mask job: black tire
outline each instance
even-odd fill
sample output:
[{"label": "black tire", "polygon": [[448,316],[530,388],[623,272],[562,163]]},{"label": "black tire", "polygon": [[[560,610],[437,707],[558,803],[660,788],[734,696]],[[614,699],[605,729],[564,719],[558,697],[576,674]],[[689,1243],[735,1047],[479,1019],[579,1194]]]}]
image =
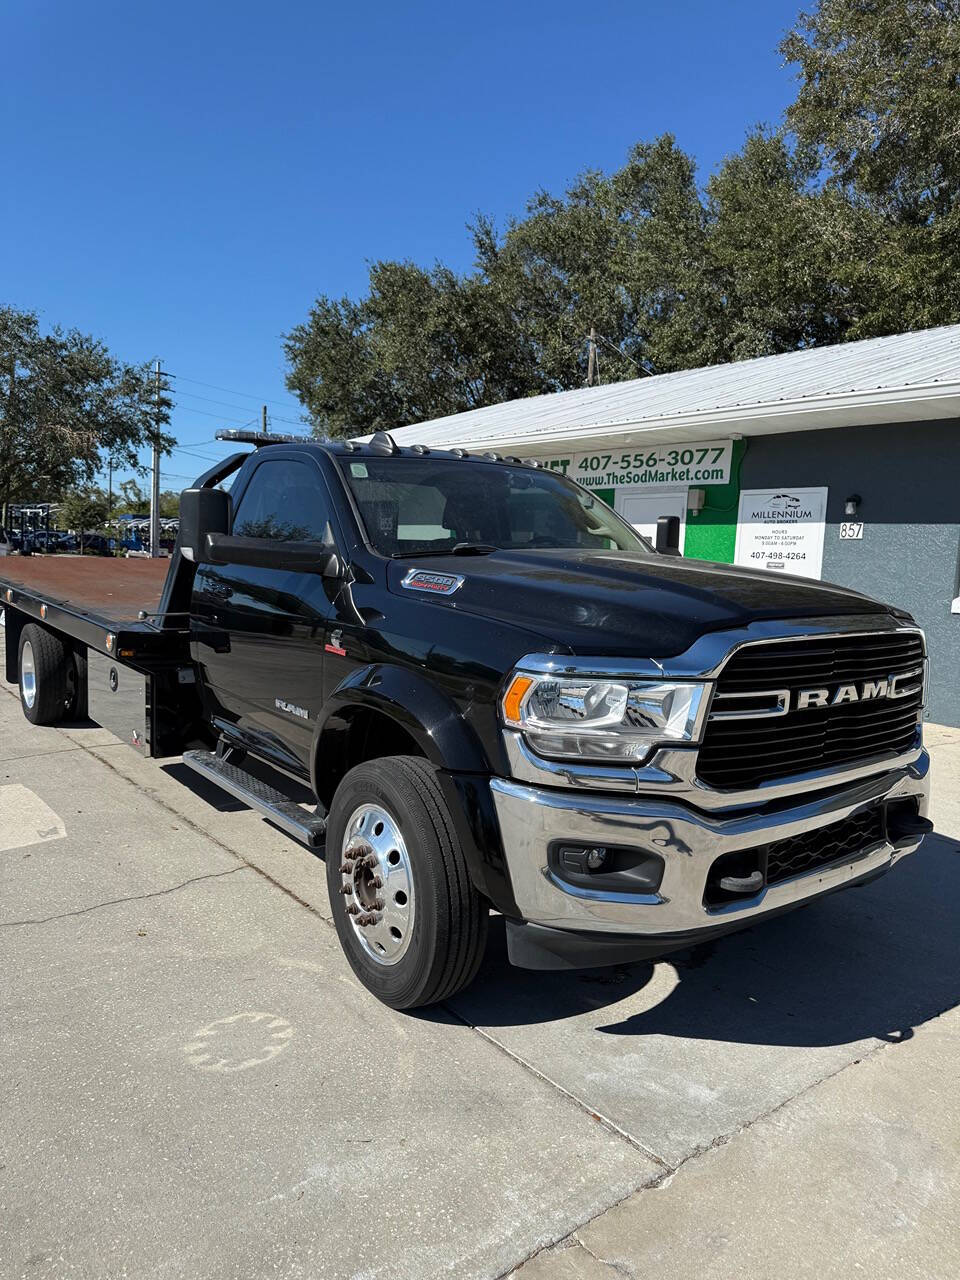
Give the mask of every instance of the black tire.
[{"label": "black tire", "polygon": [[[344,951],[357,977],[370,992],[393,1009],[410,1009],[440,1002],[466,987],[475,976],[485,950],[489,913],[487,903],[473,886],[450,812],[441,791],[434,768],[421,758],[398,756],[358,764],[343,778],[333,798],[326,831],[327,882],[334,922]],[[389,965],[377,961],[366,951],[348,914],[348,900],[342,892],[341,856],[348,820],[362,806],[370,803],[385,809],[402,835],[407,852],[416,908],[407,948],[399,960]]]},{"label": "black tire", "polygon": [[[53,725],[64,719],[70,709],[74,687],[71,677],[74,670],[73,654],[58,636],[36,624],[29,624],[23,628],[20,639],[18,662],[21,705],[27,720],[36,725]],[[24,670],[24,650],[28,650],[29,660],[32,664],[32,681]]]}]

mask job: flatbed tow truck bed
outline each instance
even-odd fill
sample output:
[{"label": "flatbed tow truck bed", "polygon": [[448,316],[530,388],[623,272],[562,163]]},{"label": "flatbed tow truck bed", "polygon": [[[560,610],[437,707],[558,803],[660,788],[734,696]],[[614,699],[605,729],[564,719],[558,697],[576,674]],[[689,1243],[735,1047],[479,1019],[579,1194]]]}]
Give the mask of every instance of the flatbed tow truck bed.
[{"label": "flatbed tow truck bed", "polygon": [[153,613],[157,610],[169,566],[169,559],[107,559],[98,557],[40,556],[35,555],[28,557],[5,557],[0,566],[0,587],[21,587],[28,593],[65,606],[74,611],[114,622],[137,619],[139,612]]},{"label": "flatbed tow truck bed", "polygon": [[190,661],[188,618],[165,611],[165,589],[169,588],[170,559],[118,559],[31,556],[27,558],[6,557],[0,564],[0,604],[6,616],[6,679],[17,682],[20,637],[25,626],[35,622],[61,637],[83,665],[90,717],[147,755],[179,754],[187,727],[198,717],[194,667]]}]

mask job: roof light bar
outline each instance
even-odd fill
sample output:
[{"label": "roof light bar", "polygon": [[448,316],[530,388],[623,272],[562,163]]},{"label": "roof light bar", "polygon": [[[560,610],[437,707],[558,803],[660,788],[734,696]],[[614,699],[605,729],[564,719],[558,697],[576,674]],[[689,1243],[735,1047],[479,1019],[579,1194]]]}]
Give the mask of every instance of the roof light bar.
[{"label": "roof light bar", "polygon": [[222,429],[215,432],[217,440],[254,444],[258,446],[270,444],[314,442],[314,437],[301,434],[281,434],[254,430],[236,429]]}]

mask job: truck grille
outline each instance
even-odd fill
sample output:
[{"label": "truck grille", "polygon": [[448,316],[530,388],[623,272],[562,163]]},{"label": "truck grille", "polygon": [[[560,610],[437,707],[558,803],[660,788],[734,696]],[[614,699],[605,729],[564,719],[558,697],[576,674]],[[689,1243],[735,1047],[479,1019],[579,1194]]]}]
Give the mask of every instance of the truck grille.
[{"label": "truck grille", "polygon": [[[877,756],[896,756],[909,751],[914,744],[922,703],[923,642],[919,633],[906,631],[753,643],[738,649],[721,671],[697,766],[698,779],[714,788],[741,790],[797,774],[832,768],[841,769]],[[826,689],[831,699],[845,686],[852,686],[858,697],[833,705],[798,708],[799,692]],[[864,682],[880,682],[909,673],[898,684],[905,697],[862,697]]]},{"label": "truck grille", "polygon": [[854,860],[872,846],[885,839],[882,809],[875,805],[841,822],[772,843],[767,848],[766,884],[772,885],[788,880],[807,871],[843,860]]},{"label": "truck grille", "polygon": [[747,876],[759,870],[766,886],[778,885],[810,871],[845,862],[853,862],[887,839],[883,809],[879,804],[875,804],[840,821],[752,849],[720,856],[711,867],[705,887],[704,902],[708,908],[717,908],[743,898],[743,894],[725,889],[720,882],[726,876]]}]

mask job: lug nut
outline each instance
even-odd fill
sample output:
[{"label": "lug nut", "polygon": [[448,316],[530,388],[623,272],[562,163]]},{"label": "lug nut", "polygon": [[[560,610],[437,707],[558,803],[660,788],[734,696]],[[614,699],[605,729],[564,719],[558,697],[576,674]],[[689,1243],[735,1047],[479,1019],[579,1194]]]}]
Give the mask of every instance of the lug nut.
[{"label": "lug nut", "polygon": [[346,861],[341,864],[340,870],[341,874],[348,875],[353,875],[354,866],[352,862]]},{"label": "lug nut", "polygon": [[346,909],[347,913],[355,916],[359,914],[360,909],[355,903],[351,903]]},{"label": "lug nut", "polygon": [[372,882],[373,888],[379,889],[383,887],[383,879],[378,875],[373,878]]},{"label": "lug nut", "polygon": [[349,885],[344,885],[340,890],[341,895],[351,895],[353,892],[353,888]]},{"label": "lug nut", "polygon": [[375,911],[381,911],[385,908],[385,903],[383,899],[377,898],[373,904]]}]

